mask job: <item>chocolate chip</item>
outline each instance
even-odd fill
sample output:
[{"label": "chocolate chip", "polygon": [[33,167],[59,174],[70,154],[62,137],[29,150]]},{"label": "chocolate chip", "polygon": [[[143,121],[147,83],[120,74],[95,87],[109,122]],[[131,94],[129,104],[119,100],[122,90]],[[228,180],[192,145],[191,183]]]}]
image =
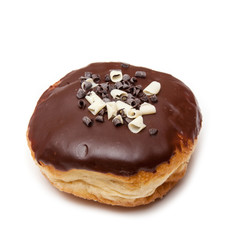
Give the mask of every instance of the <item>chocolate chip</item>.
[{"label": "chocolate chip", "polygon": [[124,74],[122,80],[125,81],[129,81],[131,77],[127,74]]},{"label": "chocolate chip", "polygon": [[133,95],[130,93],[128,93],[128,98],[133,98]]},{"label": "chocolate chip", "polygon": [[122,89],[126,89],[130,86],[129,85],[125,83],[122,85]]},{"label": "chocolate chip", "polygon": [[132,98],[128,98],[126,101],[126,103],[130,105],[135,108],[136,104],[136,101]]},{"label": "chocolate chip", "polygon": [[95,88],[97,93],[101,93],[102,91],[102,89],[100,85],[99,85]]},{"label": "chocolate chip", "polygon": [[142,85],[136,85],[135,87],[141,90],[142,89]]},{"label": "chocolate chip", "polygon": [[151,102],[154,103],[158,102],[158,99],[156,95],[152,95],[150,98]]},{"label": "chocolate chip", "polygon": [[81,82],[82,84],[87,78],[83,76],[82,76],[79,78]]},{"label": "chocolate chip", "polygon": [[149,101],[147,95],[144,94],[140,99],[142,102],[148,102]]},{"label": "chocolate chip", "polygon": [[80,88],[79,89],[76,95],[77,98],[80,99],[84,98],[86,94],[84,90]]},{"label": "chocolate chip", "polygon": [[130,64],[124,63],[121,64],[122,68],[129,68]]},{"label": "chocolate chip", "polygon": [[132,119],[127,117],[123,119],[125,120],[124,121],[128,124],[134,119]]},{"label": "chocolate chip", "polygon": [[107,83],[104,83],[100,84],[101,89],[102,87],[102,92],[107,93],[108,87],[109,89],[109,84]]},{"label": "chocolate chip", "polygon": [[104,98],[109,98],[109,95],[108,94],[103,92],[101,95],[102,100]]},{"label": "chocolate chip", "polygon": [[135,97],[136,93],[136,89],[137,91],[136,87],[132,87],[131,90],[132,93]]},{"label": "chocolate chip", "polygon": [[115,127],[121,126],[122,124],[120,120],[121,119],[115,118],[114,117],[113,121],[112,121]]},{"label": "chocolate chip", "polygon": [[142,92],[141,90],[138,94],[139,99],[140,98],[146,95],[145,94],[143,91]]},{"label": "chocolate chip", "polygon": [[134,108],[138,107],[137,106],[137,104],[135,100],[134,99],[131,103],[131,106]]},{"label": "chocolate chip", "polygon": [[130,80],[131,83],[133,83],[137,82],[137,78],[136,77],[132,77]]},{"label": "chocolate chip", "polygon": [[98,114],[98,115],[103,116],[105,113],[105,109],[104,108],[100,110]]},{"label": "chocolate chip", "polygon": [[146,78],[146,72],[144,71],[136,71],[135,73],[135,77],[144,78]]},{"label": "chocolate chip", "polygon": [[152,135],[156,135],[158,133],[158,129],[152,128],[149,129],[149,134]]},{"label": "chocolate chip", "polygon": [[83,86],[82,86],[85,91],[87,91],[92,88],[92,83],[85,81],[84,83],[83,81]]},{"label": "chocolate chip", "polygon": [[86,105],[85,101],[84,100],[80,100],[78,104],[79,108],[81,109],[85,109]]},{"label": "chocolate chip", "polygon": [[107,94],[108,90],[107,92],[108,89],[106,88],[102,88],[102,86],[100,85],[99,85],[95,88],[97,89],[97,93],[100,94]]},{"label": "chocolate chip", "polygon": [[136,88],[135,93],[136,96],[138,96],[141,91],[141,89]]},{"label": "chocolate chip", "polygon": [[99,82],[100,80],[100,75],[98,74],[92,74],[92,78],[94,82]]},{"label": "chocolate chip", "polygon": [[105,77],[105,81],[107,82],[111,81],[110,75],[108,74],[106,74]]},{"label": "chocolate chip", "polygon": [[138,109],[140,107],[141,101],[139,98],[135,98],[136,106],[134,107]]},{"label": "chocolate chip", "polygon": [[100,86],[104,89],[108,89],[109,83],[107,82],[105,83],[101,83]]},{"label": "chocolate chip", "polygon": [[90,72],[85,72],[84,76],[87,78],[91,78],[92,77],[92,73]]},{"label": "chocolate chip", "polygon": [[116,88],[119,89],[122,87],[122,83],[120,82],[116,82],[115,85]]},{"label": "chocolate chip", "polygon": [[96,93],[99,93],[97,91],[97,87],[93,87],[95,88],[92,88],[92,91]]},{"label": "chocolate chip", "polygon": [[131,93],[132,91],[132,87],[129,87],[124,90],[128,93]]},{"label": "chocolate chip", "polygon": [[94,119],[98,122],[102,122],[100,123],[104,122],[104,120],[103,116],[99,115]]},{"label": "chocolate chip", "polygon": [[93,121],[89,118],[90,117],[84,116],[82,119],[83,122],[86,126],[91,127],[93,125]]},{"label": "chocolate chip", "polygon": [[115,84],[110,84],[109,87],[109,89],[110,93],[113,89],[117,89],[116,88]]},{"label": "chocolate chip", "polygon": [[102,99],[106,104],[106,102],[110,102],[112,101],[108,98],[104,98]]}]

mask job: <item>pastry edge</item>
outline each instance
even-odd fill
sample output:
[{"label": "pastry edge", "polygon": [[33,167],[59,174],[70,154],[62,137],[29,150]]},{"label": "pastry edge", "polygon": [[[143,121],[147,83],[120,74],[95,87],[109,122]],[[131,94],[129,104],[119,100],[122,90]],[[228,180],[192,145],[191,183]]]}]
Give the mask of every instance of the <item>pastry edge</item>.
[{"label": "pastry edge", "polygon": [[[197,142],[197,139],[193,142],[189,140],[187,146],[182,145],[182,150],[176,150],[176,152],[168,162],[161,163],[156,169],[155,173],[144,171],[140,171],[136,174],[131,176],[123,176],[107,173],[98,172],[82,169],[73,169],[66,171],[62,171],[54,168],[54,166],[45,164],[36,160],[35,155],[31,147],[31,143],[27,136],[28,145],[35,163],[39,166],[42,173],[52,184],[54,186],[61,191],[72,194],[78,197],[85,199],[97,201],[104,204],[128,207],[134,207],[151,203],[157,199],[160,199],[170,191],[185,174],[186,172],[190,157],[194,150]],[[98,179],[92,186],[91,182],[86,181],[86,179]],[[112,186],[112,192],[108,185],[110,182]],[[134,192],[135,194],[131,195],[125,194]],[[147,190],[144,194],[142,188]],[[102,181],[98,182],[99,178]],[[138,190],[141,193],[138,195]]]}]

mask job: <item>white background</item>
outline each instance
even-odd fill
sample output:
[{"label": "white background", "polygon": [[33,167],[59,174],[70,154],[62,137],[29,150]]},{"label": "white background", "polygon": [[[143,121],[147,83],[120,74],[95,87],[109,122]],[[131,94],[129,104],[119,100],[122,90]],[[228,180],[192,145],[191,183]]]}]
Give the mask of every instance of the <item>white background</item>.
[{"label": "white background", "polygon": [[[1,169],[0,176],[1,189],[0,206],[0,239],[165,239],[240,239],[239,226],[240,203],[239,190],[240,176],[239,142],[240,130],[239,126],[240,80],[240,14],[239,1],[230,0],[226,1],[154,1],[150,0],[92,1],[8,1],[0,0],[0,113]],[[70,71],[97,61],[121,61],[169,73],[185,82],[195,93],[203,114],[203,126],[199,139],[199,144],[194,154],[185,178],[163,199],[148,206],[129,209],[107,206],[76,198],[60,192],[51,186],[41,174],[37,166],[33,163],[26,142],[25,134],[29,120],[38,99],[43,91]]]}]

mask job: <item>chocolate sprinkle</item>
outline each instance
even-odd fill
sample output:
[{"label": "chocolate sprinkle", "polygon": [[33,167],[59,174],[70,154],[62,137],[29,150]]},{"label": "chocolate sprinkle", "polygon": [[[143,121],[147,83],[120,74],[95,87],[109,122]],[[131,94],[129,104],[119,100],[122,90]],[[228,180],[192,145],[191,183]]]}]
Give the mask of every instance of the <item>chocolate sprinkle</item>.
[{"label": "chocolate sprinkle", "polygon": [[134,99],[132,98],[128,98],[126,101],[126,103],[132,106],[132,102],[134,102]]},{"label": "chocolate sprinkle", "polygon": [[137,82],[137,78],[136,77],[132,77],[130,80],[131,83],[133,83]]},{"label": "chocolate sprinkle", "polygon": [[104,122],[104,119],[102,115],[98,115],[95,119],[97,122],[102,122],[100,123]]},{"label": "chocolate sprinkle", "polygon": [[109,89],[110,93],[113,89],[117,89],[116,88],[115,84],[110,84],[109,87]]},{"label": "chocolate sprinkle", "polygon": [[83,76],[82,76],[79,78],[81,82],[82,84],[87,78]]},{"label": "chocolate sprinkle", "polygon": [[149,102],[147,95],[144,94],[140,99],[142,102]]},{"label": "chocolate sprinkle", "polygon": [[131,90],[132,94],[135,96],[136,96],[136,92],[137,88],[136,87],[132,87]]},{"label": "chocolate sprinkle", "polygon": [[117,118],[114,118],[112,122],[113,122],[114,126],[117,127],[122,125],[121,121]]},{"label": "chocolate sprinkle", "polygon": [[109,98],[109,95],[108,94],[103,92],[101,95],[102,100],[104,98]]},{"label": "chocolate sprinkle", "polygon": [[132,87],[129,87],[124,90],[128,93],[131,93],[132,91]]},{"label": "chocolate sprinkle", "polygon": [[135,100],[134,99],[131,103],[131,106],[134,108],[136,108],[137,104]]},{"label": "chocolate sprinkle", "polygon": [[89,117],[85,116],[82,118],[83,123],[88,127],[91,127],[93,124],[93,122]]},{"label": "chocolate sprinkle", "polygon": [[102,87],[102,88],[107,90],[109,85],[109,83],[103,83],[99,85]]},{"label": "chocolate sprinkle", "polygon": [[100,75],[98,74],[92,74],[92,78],[94,82],[99,82],[100,80]]},{"label": "chocolate sprinkle", "polygon": [[123,119],[125,120],[124,121],[128,124],[134,119],[132,119],[127,117]]},{"label": "chocolate sprinkle", "polygon": [[146,78],[146,72],[144,71],[136,71],[135,73],[135,77],[144,78]]},{"label": "chocolate sprinkle", "polygon": [[152,137],[152,135],[156,135],[158,133],[158,129],[154,128],[150,128],[149,131],[149,133]]},{"label": "chocolate sprinkle", "polygon": [[129,68],[130,64],[124,63],[121,64],[122,68]]},{"label": "chocolate sprinkle", "polygon": [[110,102],[112,101],[110,99],[105,97],[105,98],[102,99],[105,103]]},{"label": "chocolate sprinkle", "polygon": [[129,85],[125,83],[122,85],[122,89],[126,89],[130,86]]},{"label": "chocolate sprinkle", "polygon": [[[112,97],[108,94],[114,89],[123,89],[129,94],[126,96],[124,95],[120,96],[120,100],[132,106],[134,108],[139,110],[141,103],[145,102],[149,102],[149,99],[154,103],[158,101],[157,96],[153,95],[149,97],[142,91],[142,84],[134,85],[137,81],[137,77],[142,78],[146,78],[146,71],[136,71],[134,77],[132,77],[128,74],[124,74],[122,79],[123,80],[112,84],[109,73],[105,75],[105,83],[98,84],[96,88],[91,89],[106,103],[111,102]],[[86,81],[86,79],[91,77],[94,82],[100,82],[101,78],[100,74],[97,74],[89,72],[85,72],[85,74],[79,78],[83,83],[82,85],[83,89],[80,88],[77,93],[77,98],[81,99],[85,97],[88,90],[92,88],[92,83]],[[121,115],[123,119],[125,124],[129,124],[133,119],[127,117],[123,109],[117,110],[117,115]],[[100,122],[104,122],[104,115],[106,112],[106,108],[103,108],[98,114],[95,118],[95,121]],[[83,122],[89,127],[93,125],[93,120],[92,120],[86,116],[83,118]],[[118,126],[122,125],[121,119],[115,118],[112,121],[115,127],[119,127]],[[149,135],[157,135],[158,130],[152,127],[149,131]],[[83,100],[79,100],[79,108],[83,110],[86,106],[86,104]],[[122,64],[122,68],[127,68],[131,65],[126,64]]]},{"label": "chocolate sprinkle", "polygon": [[105,109],[104,108],[100,110],[98,114],[99,115],[103,116],[105,112]]},{"label": "chocolate sprinkle", "polygon": [[136,87],[135,94],[137,97],[141,91],[141,89],[137,88]]},{"label": "chocolate sprinkle", "polygon": [[107,82],[111,81],[110,75],[108,74],[106,74],[105,77],[105,81]]},{"label": "chocolate sprinkle", "polygon": [[151,102],[154,103],[158,102],[158,99],[156,95],[152,95],[150,98]]},{"label": "chocolate sprinkle", "polygon": [[91,89],[92,85],[92,83],[86,81],[82,84],[84,85],[82,86],[85,91],[89,91],[87,90]]},{"label": "chocolate sprinkle", "polygon": [[116,82],[115,85],[117,89],[119,89],[123,86],[121,82]]},{"label": "chocolate sprinkle", "polygon": [[133,95],[130,93],[128,93],[128,98],[133,98]]},{"label": "chocolate sprinkle", "polygon": [[135,98],[136,106],[137,109],[140,107],[141,101],[139,98]]},{"label": "chocolate sprinkle", "polygon": [[76,95],[78,99],[80,99],[84,98],[86,94],[84,90],[80,88],[79,89]]},{"label": "chocolate sprinkle", "polygon": [[129,81],[131,78],[128,74],[124,74],[122,80],[125,81]]},{"label": "chocolate sprinkle", "polygon": [[141,90],[138,94],[139,99],[140,98],[146,95],[145,94],[143,91],[142,92]]},{"label": "chocolate sprinkle", "polygon": [[85,72],[84,76],[86,77],[84,78],[91,78],[92,77],[92,73],[90,72]]},{"label": "chocolate sprinkle", "polygon": [[80,109],[85,109],[86,105],[85,101],[81,99],[78,104],[78,105]]}]

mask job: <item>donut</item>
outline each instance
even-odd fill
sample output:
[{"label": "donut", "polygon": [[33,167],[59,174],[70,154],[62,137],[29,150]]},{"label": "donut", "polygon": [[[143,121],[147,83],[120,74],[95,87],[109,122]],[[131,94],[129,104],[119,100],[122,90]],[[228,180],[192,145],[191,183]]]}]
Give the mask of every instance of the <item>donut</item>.
[{"label": "donut", "polygon": [[47,89],[39,99],[29,122],[27,132],[27,140],[33,159],[42,172],[57,189],[85,199],[97,201],[104,204],[133,207],[150,203],[157,199],[161,199],[185,174],[191,155],[195,149],[202,122],[202,116],[197,101],[191,90],[182,82],[171,75],[146,68],[119,62],[99,62],[71,72]]}]

